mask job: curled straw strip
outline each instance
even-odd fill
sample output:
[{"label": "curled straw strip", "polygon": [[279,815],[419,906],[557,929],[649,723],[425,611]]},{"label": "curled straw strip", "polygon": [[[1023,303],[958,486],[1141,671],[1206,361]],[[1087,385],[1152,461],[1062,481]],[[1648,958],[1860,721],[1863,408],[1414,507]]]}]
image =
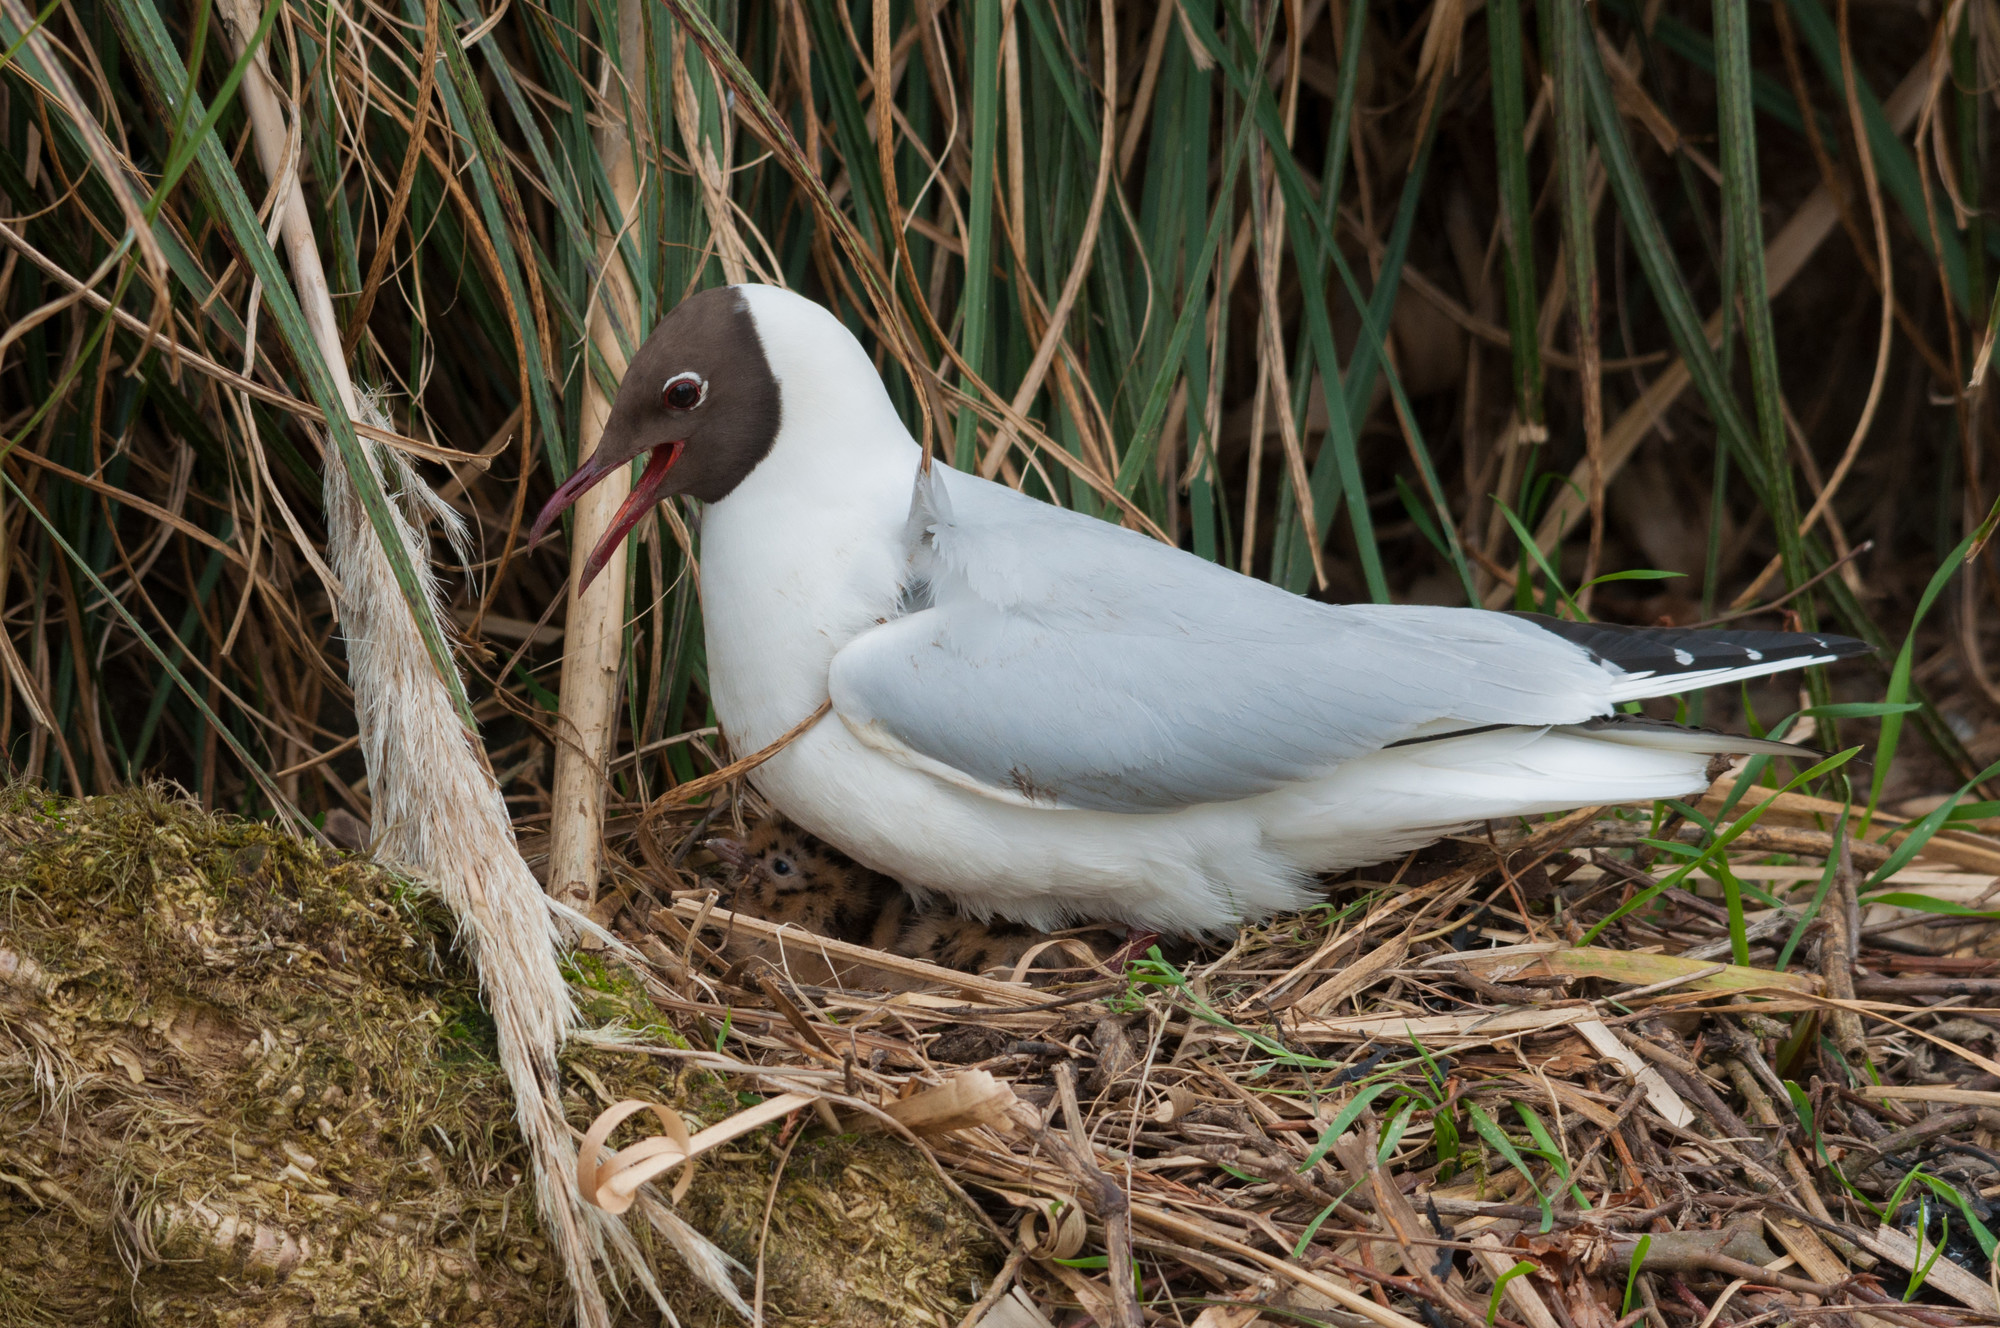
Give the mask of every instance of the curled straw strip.
[{"label": "curled straw strip", "polygon": [[[803,1093],[786,1093],[742,1111],[691,1136],[678,1114],[669,1108],[636,1099],[623,1100],[602,1112],[592,1123],[577,1157],[577,1189],[588,1202],[615,1215],[630,1209],[641,1186],[727,1142],[787,1116],[798,1109],[834,1099]],[[1016,1099],[1012,1089],[985,1071],[972,1071],[881,1106],[881,1113],[917,1136],[988,1126],[1004,1131],[1009,1128],[1008,1113]],[[663,1131],[604,1157],[609,1135],[621,1123],[645,1109],[653,1112]],[[677,1203],[691,1183],[694,1168],[690,1164],[676,1180],[670,1196]],[[865,1117],[841,1121],[842,1129],[861,1131],[881,1127],[879,1121]]]},{"label": "curled straw strip", "polygon": [[1018,1225],[1018,1235],[1026,1257],[1040,1261],[1075,1258],[1084,1247],[1088,1229],[1083,1210],[1077,1204],[1057,1199],[1038,1200],[1023,1214]]},{"label": "curled straw strip", "polygon": [[[804,1094],[784,1094],[735,1115],[691,1137],[678,1114],[660,1105],[627,1099],[606,1110],[593,1122],[578,1156],[577,1180],[579,1192],[591,1203],[615,1215],[630,1209],[640,1186],[722,1144],[811,1104],[815,1099]],[[606,1158],[601,1157],[608,1135],[622,1121],[643,1110],[652,1110],[666,1133],[649,1137]],[[690,1165],[676,1181],[671,1196],[678,1203],[694,1176]]]}]

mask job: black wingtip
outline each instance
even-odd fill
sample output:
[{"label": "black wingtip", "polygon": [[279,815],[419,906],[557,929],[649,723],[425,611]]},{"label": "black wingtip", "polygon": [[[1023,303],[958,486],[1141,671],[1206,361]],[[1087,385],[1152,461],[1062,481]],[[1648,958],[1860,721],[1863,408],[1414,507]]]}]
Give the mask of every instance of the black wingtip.
[{"label": "black wingtip", "polygon": [[1519,612],[1515,614],[1589,651],[1594,658],[1630,672],[1664,675],[1746,667],[1796,660],[1847,658],[1872,652],[1874,648],[1866,641],[1830,633],[1780,632],[1750,629],[1696,629],[1676,627],[1640,627],[1566,620],[1538,613]]}]

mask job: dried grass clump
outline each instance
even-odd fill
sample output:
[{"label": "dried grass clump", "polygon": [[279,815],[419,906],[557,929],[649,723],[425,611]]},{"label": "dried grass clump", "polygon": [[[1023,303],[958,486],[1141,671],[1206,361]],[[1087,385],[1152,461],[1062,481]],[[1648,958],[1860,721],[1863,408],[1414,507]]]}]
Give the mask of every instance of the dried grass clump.
[{"label": "dried grass clump", "polygon": [[[522,1176],[527,1162],[475,981],[450,948],[451,918],[435,899],[369,863],[312,848],[268,826],[206,815],[163,787],[73,802],[15,784],[0,810],[0,1300],[0,1324],[131,1321],[147,1325],[548,1324],[568,1301]],[[776,1322],[854,1326],[945,1320],[992,1258],[978,1225],[919,1154],[893,1139],[840,1137],[797,1142],[772,1202],[778,1145],[768,1129],[705,1161],[680,1211],[750,1269],[763,1259],[764,1299]],[[583,1048],[565,1060],[564,1106],[580,1125],[613,1094],[670,1103],[703,1122],[730,1114],[738,1100],[716,1076],[646,1055]],[[579,998],[594,1019],[642,1023],[651,1011],[630,981],[591,965]],[[715,1298],[696,1291],[671,1255],[654,1250],[654,1264],[686,1324],[735,1322]]]},{"label": "dried grass clump", "polygon": [[[1867,838],[1848,838],[1863,809],[1793,791],[1760,789],[1732,770],[1704,798],[1658,813],[1598,807],[1447,844],[1327,885],[1325,906],[1246,927],[1228,945],[1173,945],[1127,966],[1035,970],[1026,983],[957,973],[723,911],[698,888],[650,909],[632,895],[618,922],[655,963],[648,991],[676,1025],[728,1047],[742,1080],[794,1092],[795,1084],[990,1086],[1006,1113],[924,1138],[939,1163],[1003,1228],[1009,1257],[967,1324],[1104,1328],[1176,1323],[1222,1328],[1336,1324],[1346,1328],[1586,1328],[1848,1323],[1864,1328],[2000,1323],[1992,1254],[2000,1224],[2000,843],[1992,820],[1921,826],[1883,813]],[[750,936],[770,951],[738,961],[724,938]]]}]

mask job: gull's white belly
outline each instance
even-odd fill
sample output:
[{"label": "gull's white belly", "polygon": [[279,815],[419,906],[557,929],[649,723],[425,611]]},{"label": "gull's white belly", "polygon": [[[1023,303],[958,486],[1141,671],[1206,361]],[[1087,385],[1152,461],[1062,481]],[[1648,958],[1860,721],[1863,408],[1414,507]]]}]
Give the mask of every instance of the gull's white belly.
[{"label": "gull's white belly", "polygon": [[1583,803],[1674,796],[1705,788],[1704,758],[1678,753],[1624,751],[1556,731],[1488,734],[1365,756],[1326,776],[1252,798],[1153,815],[1038,809],[1005,803],[957,788],[900,764],[858,739],[831,714],[751,776],[759,791],[796,822],[908,886],[939,891],[970,912],[1006,916],[1047,930],[1077,920],[1119,921],[1167,932],[1210,932],[1313,902],[1314,874],[1379,862],[1486,819],[1561,810]]},{"label": "gull's white belly", "polygon": [[1145,815],[1038,809],[1012,805],[959,789],[896,762],[858,739],[831,714],[751,776],[759,791],[786,815],[868,865],[918,889],[936,890],[970,912],[1008,917],[1047,929],[1072,920],[1123,921],[1164,931],[1210,931],[1309,901],[1306,872],[1268,845],[1257,811],[1243,803]]}]

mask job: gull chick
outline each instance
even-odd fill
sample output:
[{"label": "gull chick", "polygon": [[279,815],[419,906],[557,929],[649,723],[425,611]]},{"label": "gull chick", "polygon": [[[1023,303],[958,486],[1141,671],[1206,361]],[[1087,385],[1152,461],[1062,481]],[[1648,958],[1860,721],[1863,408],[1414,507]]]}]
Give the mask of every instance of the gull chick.
[{"label": "gull chick", "polygon": [[1379,862],[1483,820],[1692,794],[1704,788],[1711,755],[1803,751],[1775,742],[1694,731],[1618,713],[1619,704],[1821,663],[1867,650],[1863,642],[1824,634],[1624,628],[1470,609],[1316,603],[1142,536],[940,465],[920,474],[920,454],[864,349],[829,310],[778,287],[746,285],[705,290],[678,305],[634,356],[597,449],[540,513],[532,539],[594,482],[637,459],[646,465],[610,531],[584,562],[585,580],[659,498],[686,493],[706,503],[700,534],[705,634],[713,707],[735,752],[760,751],[831,701],[831,712],[749,775],[761,795],[800,826],[917,892],[939,891],[967,912],[1051,930],[1073,919],[1113,920],[1166,933],[1208,933],[1311,901],[1314,874]]},{"label": "gull chick", "polygon": [[[736,872],[719,900],[724,908],[815,934],[975,974],[1012,968],[1030,951],[1041,947],[1036,967],[1051,967],[1065,960],[1046,934],[1004,921],[984,922],[959,915],[941,897],[912,902],[897,881],[859,865],[851,857],[780,816],[761,819],[742,842],[718,837],[705,845]],[[731,936],[723,949],[732,961],[758,955],[783,965],[788,959],[775,942]],[[790,964],[814,959],[811,944],[792,942]]]},{"label": "gull chick", "polygon": [[[891,952],[903,930],[908,909],[907,897],[896,881],[859,865],[850,857],[778,816],[761,820],[742,843],[724,838],[710,839],[705,845],[736,872],[719,901],[724,908],[846,942]],[[776,957],[776,947],[760,942],[737,943],[742,953]]]}]

